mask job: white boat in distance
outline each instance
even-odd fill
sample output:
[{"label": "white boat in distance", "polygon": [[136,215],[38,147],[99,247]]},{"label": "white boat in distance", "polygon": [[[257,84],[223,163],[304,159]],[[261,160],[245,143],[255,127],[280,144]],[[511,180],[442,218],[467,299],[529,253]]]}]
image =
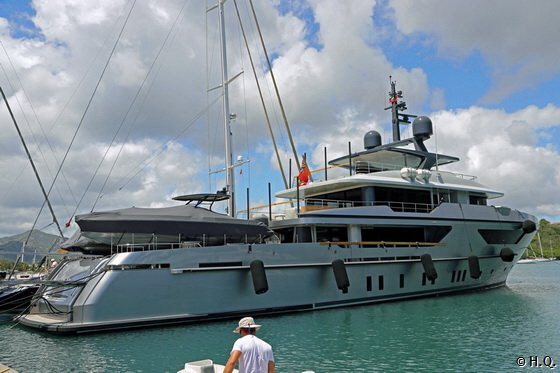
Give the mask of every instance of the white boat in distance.
[{"label": "white boat in distance", "polygon": [[[432,134],[431,119],[403,113],[406,107],[392,81],[389,99],[393,122],[393,142],[383,145],[379,133],[370,130],[364,137],[364,150],[330,161],[331,165],[345,168],[349,174],[340,178],[318,180],[279,191],[276,196],[292,201],[295,206],[283,215],[268,214],[267,225],[272,234],[258,240],[244,241],[241,233],[233,243],[225,236],[222,244],[214,244],[211,240],[189,239],[174,246],[159,245],[157,238],[141,245],[130,243],[104,257],[63,261],[39,290],[36,300],[28,313],[18,319],[24,325],[55,333],[78,333],[172,324],[286,312],[315,310],[461,292],[503,286],[511,270],[529,244],[536,230],[536,217],[508,207],[489,205],[488,201],[503,194],[480,184],[475,177],[441,170],[440,166],[460,160],[455,157],[429,152],[424,143]],[[215,238],[228,233],[212,224],[200,224],[198,237]],[[413,138],[400,139],[400,123],[407,123],[413,117]],[[116,239],[126,233],[134,237],[135,224],[128,222],[126,230],[106,231],[107,235]],[[223,223],[241,227],[240,219],[231,218]],[[110,226],[118,228],[118,219],[112,219]],[[227,87],[227,74],[223,74],[223,87]],[[231,197],[232,187],[228,184],[227,193]],[[176,232],[179,241],[183,240],[181,232]]]}]

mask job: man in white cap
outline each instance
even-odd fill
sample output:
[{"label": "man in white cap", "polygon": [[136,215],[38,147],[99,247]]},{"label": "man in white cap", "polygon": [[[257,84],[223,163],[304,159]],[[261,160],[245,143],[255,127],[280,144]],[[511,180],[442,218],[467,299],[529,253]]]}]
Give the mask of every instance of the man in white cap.
[{"label": "man in white cap", "polygon": [[234,344],[229,358],[224,369],[223,373],[232,373],[236,363],[239,361],[239,373],[275,373],[275,366],[273,352],[271,346],[264,341],[256,337],[255,333],[260,329],[261,325],[257,325],[252,317],[244,317],[239,322],[238,326],[233,332],[242,335]]}]

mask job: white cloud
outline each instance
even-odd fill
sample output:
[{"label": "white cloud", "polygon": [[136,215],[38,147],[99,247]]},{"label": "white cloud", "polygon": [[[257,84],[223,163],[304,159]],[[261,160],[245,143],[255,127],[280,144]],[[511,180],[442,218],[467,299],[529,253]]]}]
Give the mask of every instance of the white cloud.
[{"label": "white cloud", "polygon": [[[319,26],[314,44],[307,39],[305,22],[297,12],[279,15],[274,2],[255,3],[269,52],[274,55],[273,68],[299,150],[308,149],[309,162],[315,167],[323,166],[323,146],[328,145],[329,159],[346,154],[349,140],[355,151],[361,150],[364,133],[373,129],[381,132],[384,144],[389,141],[388,116],[383,109],[387,102],[388,76],[392,75],[406,96],[411,112],[417,112],[429,98],[434,108],[441,108],[445,101],[443,88],[429,87],[427,74],[420,66],[408,69],[395,66],[375,42],[372,19],[375,1],[350,2],[310,0],[301,6],[312,11]],[[133,206],[157,206],[168,204],[172,195],[207,190],[208,151],[212,169],[219,169],[224,156],[219,102],[213,106],[211,114],[191,122],[215,96],[215,91],[206,99],[205,90],[217,83],[217,77],[206,83],[205,11],[203,2],[189,2],[122,129],[83,202],[80,214],[90,209],[121,143],[126,144],[96,210]],[[37,15],[32,19],[42,35],[34,39],[12,38],[7,20],[0,18],[0,37],[43,126],[41,130],[5,55],[0,54],[0,60],[15,90],[10,89],[5,74],[0,77],[47,186],[56,171],[56,162],[42,136],[44,130],[60,162],[68,146],[126,15],[130,1],[33,0]],[[559,109],[555,104],[542,107],[530,106],[515,113],[473,107],[453,112],[435,112],[440,150],[463,156],[466,172],[480,173],[483,180],[506,191],[512,205],[538,213],[556,212],[559,203],[553,199],[560,183],[552,171],[558,162],[558,152],[552,147],[534,145],[543,141],[543,132],[558,125]],[[137,3],[64,167],[64,178],[59,178],[52,199],[61,221],[68,217],[86,187],[178,13],[183,2],[151,0]],[[239,115],[234,125],[234,155],[255,156],[250,167],[257,179],[269,175],[276,165],[248,61],[235,58],[244,50],[234,21],[228,18],[227,26],[236,41],[229,44],[230,77],[243,69],[245,74],[231,85],[231,111]],[[11,217],[0,221],[0,234],[14,233],[30,227],[42,199],[14,130],[0,132],[0,215]],[[417,20],[402,19],[411,4],[395,1],[397,25],[403,33],[424,32],[437,34],[441,30],[424,22],[428,15],[420,14]],[[247,27],[267,103],[272,103],[273,89],[262,54],[258,54],[254,25]],[[277,105],[269,109],[284,161],[291,156]],[[467,54],[478,39],[463,39],[453,30],[441,44],[443,52],[455,44]],[[137,164],[158,152],[159,146],[172,138],[167,150],[119,191]],[[208,47],[209,72],[213,77],[219,70],[219,48]],[[210,44],[215,40],[216,14],[209,14]],[[223,186],[223,176],[214,176],[211,189]],[[505,47],[499,56],[511,57],[520,52]],[[489,169],[499,169],[502,175],[497,186]],[[12,125],[6,111],[0,110],[0,121]],[[521,181],[539,189],[540,193],[527,192]],[[45,159],[38,153],[32,132],[40,143]],[[16,94],[30,123],[28,125],[15,99]],[[46,225],[51,219],[44,213],[40,224]],[[242,7],[242,18],[249,19],[246,8]],[[444,24],[448,16],[438,11]],[[530,60],[526,66],[536,67]]]},{"label": "white cloud", "polygon": [[[558,122],[560,107],[549,105],[543,108],[530,107],[511,113],[500,110],[475,107],[454,111],[441,111],[433,114],[432,119],[436,125],[439,151],[446,154],[459,156],[462,161],[449,167],[454,170],[478,176],[480,181],[488,186],[505,192],[505,197],[491,202],[496,204],[511,206],[538,215],[560,215],[560,197],[557,192],[560,188],[560,177],[555,170],[560,161],[560,153],[545,146],[535,145],[536,132]],[[434,147],[432,139],[428,144]]]},{"label": "white cloud", "polygon": [[474,52],[480,51],[493,70],[493,86],[480,101],[485,102],[495,102],[524,88],[530,87],[559,73],[560,41],[557,36],[560,32],[560,24],[557,20],[557,15],[560,11],[560,3],[555,1],[539,0],[528,2],[520,0],[496,0],[492,1],[476,0],[467,1],[457,0],[391,0],[396,27],[402,33],[409,36],[420,34],[429,35],[441,55],[453,58],[462,58]]}]

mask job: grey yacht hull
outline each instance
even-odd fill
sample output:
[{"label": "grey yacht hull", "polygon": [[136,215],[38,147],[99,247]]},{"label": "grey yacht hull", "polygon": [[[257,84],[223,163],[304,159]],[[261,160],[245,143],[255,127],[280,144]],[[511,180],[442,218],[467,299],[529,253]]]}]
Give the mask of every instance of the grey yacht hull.
[{"label": "grey yacht hull", "polygon": [[[84,280],[77,285],[75,280],[54,296],[48,294],[56,288],[54,283],[41,289],[46,300],[37,302],[28,314],[20,319],[21,324],[56,333],[77,333],[169,324],[234,317],[243,314],[265,314],[322,309],[405,299],[504,286],[509,273],[530,242],[534,233],[523,233],[521,223],[534,217],[515,211],[503,211],[489,206],[462,206],[450,204],[436,208],[430,213],[393,213],[389,208],[373,207],[363,210],[339,209],[327,214],[300,214],[299,222],[312,224],[327,224],[332,217],[340,224],[346,220],[379,226],[397,222],[391,218],[399,218],[398,225],[448,225],[452,228],[439,245],[403,244],[367,245],[356,242],[338,243],[326,242],[249,244],[157,250],[114,254],[108,258],[94,260],[82,266]],[[254,274],[250,265],[256,261],[262,261],[269,291],[256,295]],[[341,291],[333,274],[333,260],[343,260],[349,283],[348,291]],[[514,232],[510,236],[517,242],[488,243],[480,230]],[[426,278],[426,268],[420,258],[427,253],[432,259],[437,279]],[[477,257],[481,276],[476,277],[468,257]],[[502,254],[505,246],[513,252],[513,259],[510,263]],[[51,280],[58,280],[56,272]],[[58,313],[50,312],[54,306]]]}]

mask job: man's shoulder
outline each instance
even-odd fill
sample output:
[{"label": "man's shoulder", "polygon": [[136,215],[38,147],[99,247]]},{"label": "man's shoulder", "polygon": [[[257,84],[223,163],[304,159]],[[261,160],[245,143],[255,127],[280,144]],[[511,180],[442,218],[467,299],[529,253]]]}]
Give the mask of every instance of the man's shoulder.
[{"label": "man's shoulder", "polygon": [[271,345],[265,341],[259,338],[257,338],[258,342],[259,343],[264,346],[269,347],[267,348],[271,348]]},{"label": "man's shoulder", "polygon": [[232,350],[237,350],[241,351],[241,347],[244,343],[243,338],[238,338],[234,343]]}]

